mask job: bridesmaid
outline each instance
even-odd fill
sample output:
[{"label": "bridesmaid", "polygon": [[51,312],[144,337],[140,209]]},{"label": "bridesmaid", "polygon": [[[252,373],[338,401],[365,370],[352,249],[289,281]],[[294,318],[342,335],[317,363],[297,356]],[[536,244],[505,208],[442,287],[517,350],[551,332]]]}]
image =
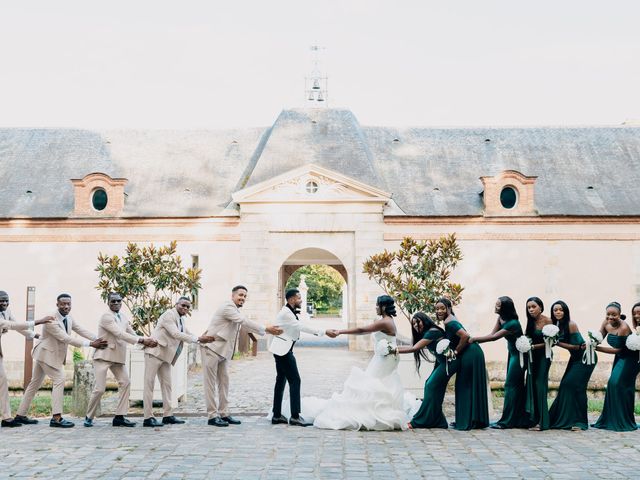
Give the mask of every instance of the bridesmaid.
[{"label": "bridesmaid", "polygon": [[634,330],[638,330],[637,329],[640,325],[640,302],[638,302],[632,306],[632,322]]},{"label": "bridesmaid", "polygon": [[617,302],[611,302],[606,308],[606,318],[601,327],[602,336],[607,338],[610,347],[599,345],[596,349],[601,352],[615,354],[612,370],[607,386],[603,410],[599,419],[592,426],[596,428],[618,431],[632,431],[637,429],[634,412],[635,384],[639,366],[638,361],[638,352],[628,350],[625,345],[626,339],[632,331],[625,321],[626,316],[621,313],[621,305]]},{"label": "bridesmaid", "polygon": [[545,357],[545,346],[542,331],[543,327],[552,323],[550,318],[542,314],[544,310],[544,305],[541,299],[537,297],[530,297],[526,303],[527,318],[526,335],[533,340],[532,362],[529,366],[530,370],[526,381],[527,395],[525,409],[533,426],[528,430],[537,431],[549,429],[549,418],[547,398],[548,392],[548,378],[551,361]]},{"label": "bridesmaid", "polygon": [[497,422],[490,424],[491,428],[499,429],[526,428],[531,425],[525,412],[526,391],[524,377],[525,370],[520,365],[519,353],[515,345],[516,341],[523,333],[513,301],[509,296],[499,297],[495,305],[495,313],[499,315],[492,331],[489,335],[469,338],[469,343],[477,343],[492,342],[504,337],[507,342],[508,349],[507,372],[504,387],[504,403],[502,416]]},{"label": "bridesmaid", "polygon": [[422,404],[409,424],[409,428],[448,428],[447,421],[443,413],[442,407],[448,382],[454,372],[450,369],[448,374],[444,358],[436,353],[436,343],[445,337],[445,331],[423,312],[417,312],[411,320],[412,326],[413,346],[401,346],[397,348],[399,354],[413,353],[418,373],[421,365],[421,360],[432,361],[425,351],[425,347],[435,358],[435,364],[433,370],[425,383]]},{"label": "bridesmaid", "polygon": [[444,321],[446,338],[450,340],[450,346],[454,349],[458,359],[457,372],[455,384],[455,412],[456,420],[454,426],[455,430],[485,429],[489,424],[486,365],[483,352],[478,344],[469,344],[469,335],[455,317],[452,308],[451,302],[445,298],[440,298],[435,306],[437,321]]},{"label": "bridesmaid", "polygon": [[549,410],[550,428],[555,429],[563,429],[575,431],[586,430],[588,426],[588,403],[586,389],[592,373],[595,367],[595,363],[591,365],[584,364],[582,360],[585,342],[575,321],[571,321],[569,308],[564,301],[557,301],[551,306],[552,320],[559,328],[559,341],[558,346],[570,351],[570,358],[559,387],[558,394]]}]

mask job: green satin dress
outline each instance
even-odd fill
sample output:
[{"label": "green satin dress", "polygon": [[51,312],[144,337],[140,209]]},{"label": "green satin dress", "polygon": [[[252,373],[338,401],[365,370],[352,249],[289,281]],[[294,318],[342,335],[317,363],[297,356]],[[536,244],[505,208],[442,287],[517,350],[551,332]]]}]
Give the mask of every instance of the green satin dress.
[{"label": "green satin dress", "polygon": [[625,345],[627,336],[620,336],[608,333],[607,340],[611,347],[623,349],[620,353],[616,354],[613,364],[612,371],[607,386],[603,410],[600,417],[592,427],[616,431],[632,431],[637,429],[634,412],[635,388],[636,378],[639,372],[638,352],[628,350]]},{"label": "green satin dress", "polygon": [[[508,332],[504,338],[507,341],[508,349],[507,372],[504,387],[504,402],[502,416],[495,424],[503,429],[516,428],[526,428],[530,426],[530,421],[525,411],[526,395],[525,380],[524,376],[525,374],[526,362],[522,368],[520,362],[519,353],[516,347],[516,340],[524,334],[518,319],[505,322],[500,329]],[[524,356],[524,361],[528,362],[528,356]]]},{"label": "green satin dress", "polygon": [[[526,382],[527,394],[525,409],[533,426],[538,425],[541,430],[548,430],[550,425],[548,407],[548,379],[551,360],[545,357],[545,348],[532,350],[532,361],[529,366]],[[541,330],[535,330],[532,339],[534,345],[544,343],[544,339]]]},{"label": "green satin dress", "polygon": [[445,363],[446,359],[436,353],[436,345],[439,340],[444,338],[444,334],[438,330],[429,330],[424,334],[423,338],[431,341],[427,348],[436,358],[433,370],[425,383],[424,390],[424,394],[421,406],[414,416],[410,423],[413,428],[448,428],[448,424],[442,408],[448,382],[455,372],[455,365],[449,364],[448,374]]},{"label": "green satin dress", "polygon": [[[455,385],[455,430],[461,430],[480,429],[488,427],[489,423],[488,407],[487,376],[485,361],[483,352],[478,344],[474,343],[467,346],[459,355]],[[456,320],[451,320],[445,327],[446,337],[450,340],[452,348],[458,347],[459,339],[457,331],[465,328]]]},{"label": "green satin dress", "polygon": [[[584,354],[584,350],[572,351],[570,353],[570,358],[560,384],[557,396],[549,410],[550,428],[555,429],[569,429],[577,427],[585,431],[588,427],[588,413],[587,386],[595,365],[585,365],[582,360]],[[576,332],[564,337],[561,342],[573,345],[582,345],[585,341],[580,333]]]}]

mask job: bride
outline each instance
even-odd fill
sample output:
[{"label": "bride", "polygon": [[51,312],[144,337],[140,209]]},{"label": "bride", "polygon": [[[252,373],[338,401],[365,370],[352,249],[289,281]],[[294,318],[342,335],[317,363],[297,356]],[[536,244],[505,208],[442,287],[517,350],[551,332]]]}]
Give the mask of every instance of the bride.
[{"label": "bride", "polygon": [[396,327],[393,319],[396,315],[394,300],[390,296],[384,295],[377,298],[376,311],[380,318],[366,327],[333,331],[338,335],[353,335],[372,334],[375,348],[374,353],[365,371],[354,366],[345,383],[341,393],[334,393],[329,400],[312,397],[302,398],[302,409],[304,417],[314,421],[313,425],[318,428],[326,429],[371,430],[387,430],[406,429],[409,420],[419,405],[415,398],[404,392],[397,369],[399,361],[396,348]]}]

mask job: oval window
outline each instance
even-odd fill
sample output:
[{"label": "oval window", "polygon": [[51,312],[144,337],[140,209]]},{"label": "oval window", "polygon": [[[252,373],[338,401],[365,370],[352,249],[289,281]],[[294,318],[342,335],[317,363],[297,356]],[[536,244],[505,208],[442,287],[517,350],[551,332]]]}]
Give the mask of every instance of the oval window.
[{"label": "oval window", "polygon": [[103,189],[97,189],[93,192],[92,199],[92,205],[95,210],[100,211],[104,210],[106,208],[108,201],[108,197],[106,191]]},{"label": "oval window", "polygon": [[307,193],[313,194],[317,192],[318,190],[318,186],[317,182],[313,181],[310,181],[306,183],[306,189]]},{"label": "oval window", "polygon": [[500,202],[503,208],[507,209],[511,209],[515,207],[517,203],[517,190],[510,186],[508,186],[503,188],[500,194]]}]

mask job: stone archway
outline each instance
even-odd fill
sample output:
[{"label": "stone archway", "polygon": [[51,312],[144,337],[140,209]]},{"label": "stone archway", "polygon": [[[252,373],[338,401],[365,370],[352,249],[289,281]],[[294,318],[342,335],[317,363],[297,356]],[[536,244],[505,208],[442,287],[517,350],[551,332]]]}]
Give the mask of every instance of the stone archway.
[{"label": "stone archway", "polygon": [[349,313],[349,291],[348,284],[349,280],[347,270],[341,260],[335,255],[327,250],[313,247],[308,247],[296,251],[283,261],[278,274],[278,304],[284,304],[284,292],[287,282],[293,273],[300,268],[307,265],[327,265],[334,269],[341,275],[345,282],[345,286],[343,289],[343,306],[341,316],[343,323],[348,323]]}]

